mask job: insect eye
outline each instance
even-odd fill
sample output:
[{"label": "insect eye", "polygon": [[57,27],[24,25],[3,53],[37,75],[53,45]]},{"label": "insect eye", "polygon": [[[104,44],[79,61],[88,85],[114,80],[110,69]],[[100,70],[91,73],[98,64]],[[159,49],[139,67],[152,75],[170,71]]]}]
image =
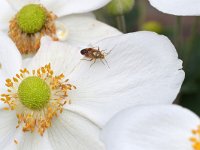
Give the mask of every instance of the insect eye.
[{"label": "insect eye", "polygon": [[84,49],[79,52],[83,55],[87,53],[87,50]]}]

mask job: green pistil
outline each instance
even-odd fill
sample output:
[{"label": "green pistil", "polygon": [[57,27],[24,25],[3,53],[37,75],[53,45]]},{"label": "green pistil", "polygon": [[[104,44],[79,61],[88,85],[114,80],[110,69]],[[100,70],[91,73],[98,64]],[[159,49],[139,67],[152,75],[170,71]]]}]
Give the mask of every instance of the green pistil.
[{"label": "green pistil", "polygon": [[18,95],[21,102],[24,106],[30,109],[35,110],[40,110],[44,108],[48,103],[51,95],[50,87],[49,86],[45,81],[38,77],[31,76],[23,80],[20,84],[18,90]]},{"label": "green pistil", "polygon": [[26,33],[32,34],[40,31],[44,25],[46,20],[46,13],[45,9],[40,6],[41,5],[35,4],[30,4],[25,6],[18,12],[17,17],[17,22],[21,30]]}]

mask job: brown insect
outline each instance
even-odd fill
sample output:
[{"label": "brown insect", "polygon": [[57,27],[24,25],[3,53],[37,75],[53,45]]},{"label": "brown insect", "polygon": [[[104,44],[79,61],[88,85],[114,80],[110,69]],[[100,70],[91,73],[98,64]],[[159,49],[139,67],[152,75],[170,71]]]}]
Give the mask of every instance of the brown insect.
[{"label": "brown insect", "polygon": [[105,51],[106,50],[100,50],[98,46],[98,49],[92,48],[86,48],[81,50],[80,53],[86,57],[87,58],[89,59],[83,59],[81,60],[93,61],[93,62],[90,66],[90,67],[98,60],[100,60],[105,66],[104,60],[108,66],[109,68],[109,66],[105,58],[111,51],[110,50],[107,54]]}]

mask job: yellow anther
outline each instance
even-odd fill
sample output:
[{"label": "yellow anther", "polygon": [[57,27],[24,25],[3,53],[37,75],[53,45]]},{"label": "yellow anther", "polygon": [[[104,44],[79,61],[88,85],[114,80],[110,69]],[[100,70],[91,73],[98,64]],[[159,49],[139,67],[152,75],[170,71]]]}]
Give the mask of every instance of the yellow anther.
[{"label": "yellow anther", "polygon": [[192,130],[193,137],[190,138],[191,143],[192,141],[192,146],[194,150],[200,150],[200,126],[197,126],[199,127],[195,130]]},{"label": "yellow anther", "polygon": [[14,138],[14,143],[16,144],[20,143],[15,139]]},{"label": "yellow anther", "polygon": [[13,77],[13,81],[16,82],[18,82],[17,78]]},{"label": "yellow anther", "polygon": [[8,107],[4,107],[3,110],[9,110],[9,108]]}]

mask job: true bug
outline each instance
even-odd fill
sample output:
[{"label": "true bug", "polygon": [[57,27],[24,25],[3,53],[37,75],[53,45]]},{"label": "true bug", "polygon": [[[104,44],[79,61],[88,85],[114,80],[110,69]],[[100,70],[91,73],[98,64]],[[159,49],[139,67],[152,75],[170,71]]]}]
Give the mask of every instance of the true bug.
[{"label": "true bug", "polygon": [[94,61],[91,65],[91,66],[97,61],[95,60],[100,60],[104,65],[106,64],[102,61],[104,60],[108,66],[109,68],[109,66],[105,58],[111,51],[110,50],[107,54],[105,51],[106,50],[100,50],[98,46],[98,49],[92,48],[86,48],[81,50],[80,53],[86,57],[87,58],[89,58],[89,60],[85,59],[82,60],[93,61]]}]

